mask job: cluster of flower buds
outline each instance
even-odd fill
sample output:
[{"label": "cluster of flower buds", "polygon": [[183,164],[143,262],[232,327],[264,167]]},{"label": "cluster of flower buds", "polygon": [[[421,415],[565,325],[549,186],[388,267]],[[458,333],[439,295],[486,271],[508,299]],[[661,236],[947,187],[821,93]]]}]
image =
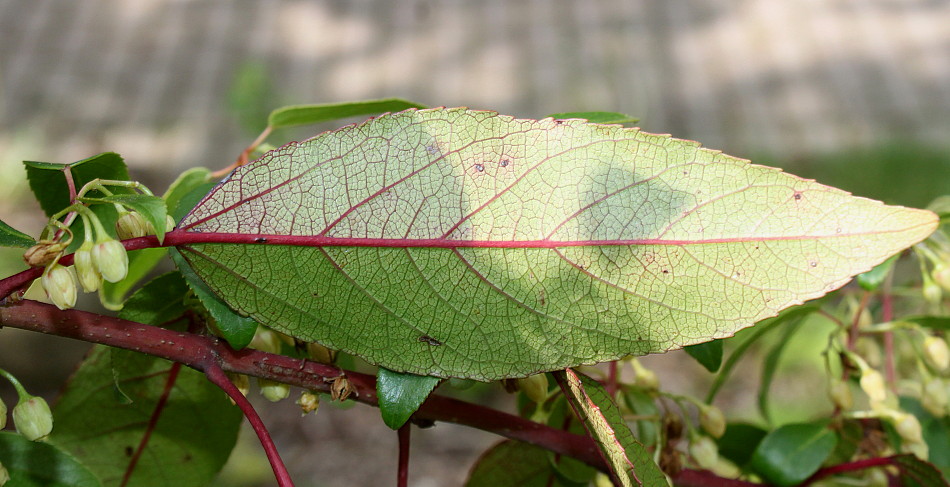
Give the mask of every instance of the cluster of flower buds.
[{"label": "cluster of flower buds", "polygon": [[[121,240],[146,236],[156,234],[155,229],[151,222],[146,219],[141,213],[134,211],[121,213],[115,224],[116,233]],[[170,215],[166,215],[165,231],[171,231],[174,227],[174,221]]]},{"label": "cluster of flower buds", "polygon": [[657,390],[659,387],[659,379],[654,371],[646,368],[636,358],[632,358],[629,360],[634,372],[634,384],[648,390]]}]

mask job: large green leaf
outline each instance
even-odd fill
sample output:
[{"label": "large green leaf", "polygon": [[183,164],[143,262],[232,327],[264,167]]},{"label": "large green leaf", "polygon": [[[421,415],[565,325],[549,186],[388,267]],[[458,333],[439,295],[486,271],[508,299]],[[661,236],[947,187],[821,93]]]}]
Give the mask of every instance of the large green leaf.
[{"label": "large green leaf", "polygon": [[837,438],[824,422],[786,425],[771,432],[762,439],[752,456],[751,467],[759,474],[771,483],[782,487],[786,487],[799,484],[815,472],[834,450],[837,443]]},{"label": "large green leaf", "polygon": [[53,445],[47,443],[30,441],[21,435],[10,432],[0,432],[0,462],[10,475],[10,479],[6,485],[10,487],[100,487],[100,482],[92,473],[75,458]]},{"label": "large green leaf", "polygon": [[466,487],[564,487],[565,483],[559,482],[556,470],[549,457],[549,452],[540,447],[516,441],[506,440],[492,447],[481,456],[473,467],[465,484]]},{"label": "large green leaf", "polygon": [[[492,380],[671,349],[726,336],[793,305],[823,295],[933,232],[937,219],[931,212],[890,206],[702,148],[698,144],[616,126],[595,125],[578,120],[521,120],[485,111],[434,109],[395,113],[282,147],[235,171],[183,218],[176,236],[181,251],[200,277],[233,308],[285,333],[352,353],[389,369],[414,374]],[[267,245],[188,243],[197,241],[263,243]]]},{"label": "large green leaf", "polygon": [[[94,348],[73,377],[54,409],[55,425],[51,441],[81,459],[107,486],[120,485],[132,458],[144,444],[144,449],[129,478],[128,486],[206,486],[225,463],[235,443],[242,418],[240,411],[229,402],[225,394],[195,370],[142,354],[99,346]],[[164,323],[184,313],[183,298],[187,288],[181,276],[174,272],[155,279],[130,297],[120,317],[151,324]],[[118,392],[116,386],[120,387],[125,399]]]}]

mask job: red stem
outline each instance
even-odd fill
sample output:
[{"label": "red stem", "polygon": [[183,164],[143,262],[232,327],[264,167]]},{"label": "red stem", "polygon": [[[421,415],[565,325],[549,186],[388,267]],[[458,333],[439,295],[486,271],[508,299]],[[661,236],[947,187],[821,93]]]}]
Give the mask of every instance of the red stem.
[{"label": "red stem", "polygon": [[[885,354],[885,371],[887,382],[895,393],[897,385],[895,358],[894,335],[892,331],[886,331],[883,335]],[[889,281],[886,285],[885,290],[882,296],[882,318],[883,322],[891,322],[893,319],[893,297],[889,291]]]},{"label": "red stem", "polygon": [[894,464],[893,457],[882,457],[878,458],[870,458],[822,468],[815,473],[800,485],[805,487],[819,480],[829,476],[841,473],[866,469],[873,467],[885,466]]},{"label": "red stem", "polygon": [[270,462],[276,478],[280,487],[294,487],[293,482],[285,466],[267,429],[259,415],[247,399],[228,378],[223,369],[215,362],[209,361],[204,367],[204,371],[208,379],[226,392],[242,411],[255,432],[258,436],[267,457]]},{"label": "red stem", "polygon": [[156,404],[140,442],[129,463],[124,473],[121,485],[123,487],[127,485],[134,471],[141,456],[145,449],[156,426],[174,386],[181,367],[181,363],[173,362],[169,370],[164,389]]},{"label": "red stem", "polygon": [[398,457],[397,487],[408,487],[408,469],[410,449],[410,442],[411,422],[406,422],[398,431],[398,446],[399,450]]}]

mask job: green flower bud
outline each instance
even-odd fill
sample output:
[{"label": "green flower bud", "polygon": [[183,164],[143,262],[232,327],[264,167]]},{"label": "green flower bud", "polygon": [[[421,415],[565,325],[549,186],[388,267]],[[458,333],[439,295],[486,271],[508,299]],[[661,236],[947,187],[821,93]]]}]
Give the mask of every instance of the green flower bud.
[{"label": "green flower bud", "polygon": [[923,343],[924,357],[931,367],[941,372],[945,371],[950,365],[950,351],[946,342],[943,338],[930,335],[925,338]]},{"label": "green flower bud", "polygon": [[31,247],[24,253],[23,258],[27,265],[34,267],[45,267],[52,263],[66,248],[68,244],[61,242],[55,242],[48,240],[41,240],[38,244]]},{"label": "green flower bud", "polygon": [[280,354],[282,347],[282,343],[280,337],[273,331],[265,327],[259,326],[249,346],[251,348],[261,351],[274,354]]},{"label": "green flower bud", "polygon": [[170,215],[166,215],[166,226],[165,231],[168,232],[174,230],[176,223],[172,216]]},{"label": "green flower bud", "polygon": [[700,406],[699,417],[701,428],[715,438],[721,438],[725,431],[726,427],[726,422],[723,414],[719,408],[709,405]]},{"label": "green flower bud", "polygon": [[867,470],[866,483],[866,487],[889,487],[889,479],[883,468],[872,468]]},{"label": "green flower bud", "polygon": [[35,396],[23,395],[20,399],[19,403],[13,408],[13,418],[16,429],[23,436],[32,441],[37,441],[45,439],[52,430],[53,422],[53,418],[49,407],[47,403],[43,398]]},{"label": "green flower bud", "polygon": [[718,462],[718,448],[714,440],[708,436],[696,435],[690,440],[689,451],[690,455],[700,468],[708,470],[716,466]]},{"label": "green flower bud", "polygon": [[922,435],[922,429],[917,417],[909,413],[897,412],[892,418],[895,429],[904,441],[914,443],[919,442],[923,442]]},{"label": "green flower bud", "polygon": [[93,260],[92,251],[93,244],[90,242],[86,242],[74,253],[74,264],[81,286],[85,292],[92,292],[96,291],[100,288],[102,281],[102,277]]},{"label": "green flower bud", "polygon": [[7,483],[10,479],[10,477],[9,473],[2,463],[0,463],[0,487],[1,487]]},{"label": "green flower bud", "polygon": [[536,403],[542,403],[548,398],[548,382],[546,374],[541,373],[522,378],[517,379],[518,386],[525,394],[529,399]]},{"label": "green flower bud", "polygon": [[853,396],[849,384],[845,381],[835,381],[831,383],[829,390],[829,396],[836,407],[844,411],[850,410],[853,406]]},{"label": "green flower bud", "polygon": [[922,442],[905,442],[903,445],[903,450],[907,452],[911,453],[918,457],[920,460],[927,461],[929,460],[929,449],[927,443],[920,441]]},{"label": "green flower bud", "polygon": [[319,407],[319,396],[309,391],[303,391],[295,403],[301,408],[302,416],[312,412],[315,413]]},{"label": "green flower bud", "polygon": [[921,403],[924,408],[935,416],[940,417],[945,414],[948,400],[947,390],[942,380],[938,378],[932,378],[924,383],[921,398]]},{"label": "green flower bud", "polygon": [[105,280],[113,283],[118,282],[125,278],[128,272],[128,256],[126,250],[120,242],[110,238],[106,238],[99,241],[94,245],[91,252],[94,261],[100,273]]},{"label": "green flower bud", "polygon": [[122,240],[144,236],[154,232],[154,229],[150,229],[150,225],[140,213],[133,211],[123,213],[116,221],[115,227],[118,237]]},{"label": "green flower bud", "polygon": [[0,430],[2,430],[6,425],[7,418],[7,414],[8,410],[6,404],[0,398]]},{"label": "green flower bud", "polygon": [[934,269],[931,274],[934,281],[946,292],[950,292],[950,266],[940,263]]},{"label": "green flower bud", "polygon": [[[942,299],[942,291],[940,286],[930,278],[925,278],[923,284],[922,291],[925,301],[932,304],[939,304]],[[927,277],[926,273],[924,276]]]},{"label": "green flower bud", "polygon": [[261,395],[265,397],[268,401],[277,402],[288,397],[290,392],[290,386],[286,384],[259,378],[258,381],[258,385]]},{"label": "green flower bud", "polygon": [[227,376],[239,391],[246,397],[250,390],[250,382],[248,376],[244,374],[228,373]]},{"label": "green flower bud", "polygon": [[867,395],[872,403],[879,403],[884,401],[888,395],[883,376],[875,369],[868,368],[863,371],[859,382],[861,387]]},{"label": "green flower bud", "polygon": [[659,387],[659,381],[655,372],[642,366],[642,364],[636,359],[632,359],[630,362],[633,368],[635,374],[634,381],[636,385],[649,390],[657,390]]},{"label": "green flower bud", "polygon": [[74,307],[77,299],[77,286],[75,273],[72,268],[67,268],[57,263],[55,263],[46,268],[41,279],[41,284],[50,300],[55,305],[60,309],[64,310]]}]

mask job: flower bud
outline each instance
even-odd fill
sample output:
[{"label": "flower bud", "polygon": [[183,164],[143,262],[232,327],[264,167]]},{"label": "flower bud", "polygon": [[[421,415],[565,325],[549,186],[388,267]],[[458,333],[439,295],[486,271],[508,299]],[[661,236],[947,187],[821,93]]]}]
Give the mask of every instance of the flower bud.
[{"label": "flower bud", "polygon": [[635,376],[634,377],[634,381],[636,385],[649,390],[657,390],[659,387],[659,381],[655,372],[642,366],[638,360],[634,359],[630,361],[633,368]]},{"label": "flower bud", "polygon": [[2,463],[0,463],[0,487],[1,487],[7,483],[10,479],[10,477],[9,473]]},{"label": "flower bud", "polygon": [[719,408],[709,405],[700,406],[699,419],[701,427],[714,438],[721,438],[725,431],[726,427],[726,422],[723,414]]},{"label": "flower bud", "polygon": [[23,395],[13,410],[13,418],[16,429],[23,436],[32,441],[36,441],[44,439],[48,436],[52,429],[53,423],[53,418],[49,407],[46,401],[42,397]]},{"label": "flower bud", "polygon": [[111,239],[103,239],[95,243],[91,251],[94,262],[104,280],[114,283],[118,282],[125,278],[128,272],[128,256],[126,250],[120,242],[110,238]]},{"label": "flower bud", "polygon": [[137,212],[133,211],[123,213],[117,220],[115,226],[116,232],[120,240],[139,237],[154,233],[154,229],[151,229],[149,224],[143,216]]},{"label": "flower bud", "polygon": [[867,470],[866,483],[866,487],[889,487],[889,480],[884,468],[872,468]]},{"label": "flower bud", "polygon": [[7,412],[8,412],[6,404],[0,398],[0,431],[6,426],[7,416]]},{"label": "flower bud", "polygon": [[309,413],[318,411],[319,405],[319,396],[309,391],[303,391],[295,403],[301,408],[302,416],[304,416]]},{"label": "flower bud", "polygon": [[261,351],[274,354],[280,354],[282,347],[282,343],[277,333],[267,328],[259,327],[258,328],[249,346],[251,348]]},{"label": "flower bud", "polygon": [[548,382],[546,374],[541,373],[522,378],[517,379],[518,386],[525,394],[529,399],[536,403],[542,403],[548,398]]},{"label": "flower bud", "polygon": [[945,413],[948,400],[947,390],[942,380],[938,378],[931,378],[924,383],[921,399],[922,406],[929,412],[935,416],[942,417]]},{"label": "flower bud", "polygon": [[613,482],[608,475],[598,471],[594,479],[594,487],[615,487]]},{"label": "flower bud", "polygon": [[946,292],[950,292],[950,266],[940,262],[934,269],[931,274],[934,281]]},{"label": "flower bud", "polygon": [[924,339],[923,346],[925,359],[931,367],[938,371],[943,372],[950,366],[950,351],[946,342],[943,338],[935,336],[929,335]]},{"label": "flower bud", "polygon": [[74,253],[74,264],[80,284],[85,292],[92,292],[96,291],[100,288],[102,281],[102,277],[93,260],[91,251],[93,246],[90,242],[86,242]]},{"label": "flower bud", "polygon": [[61,242],[55,242],[48,240],[43,240],[28,249],[23,256],[24,261],[31,267],[43,267],[47,266],[54,261],[57,256],[63,252],[67,245]]},{"label": "flower bud", "polygon": [[920,441],[922,442],[907,442],[903,444],[903,450],[907,452],[911,453],[918,457],[920,460],[927,461],[929,460],[929,449],[927,443]]},{"label": "flower bud", "polygon": [[286,384],[259,378],[258,381],[258,385],[261,395],[265,397],[268,401],[277,402],[288,397],[290,392],[290,386]]},{"label": "flower bud", "polygon": [[77,299],[77,288],[76,277],[73,269],[65,267],[57,263],[47,267],[42,276],[41,280],[41,284],[50,300],[54,305],[63,310],[74,307]]},{"label": "flower bud", "polygon": [[829,392],[829,396],[836,407],[844,411],[850,410],[853,406],[853,396],[849,384],[845,381],[835,381],[830,385]]},{"label": "flower bud", "polygon": [[250,390],[250,382],[248,376],[244,374],[228,373],[228,377],[242,395],[246,397]]},{"label": "flower bud", "polygon": [[872,403],[878,402],[883,402],[887,396],[887,392],[883,376],[876,370],[868,368],[863,371],[859,382],[862,389],[867,395]]},{"label": "flower bud", "polygon": [[713,439],[707,436],[697,435],[690,440],[689,451],[690,455],[699,467],[706,470],[714,468],[718,461],[718,448]]},{"label": "flower bud", "polygon": [[925,279],[923,283],[922,291],[925,301],[932,304],[939,304],[942,299],[942,291],[940,286],[931,279]]},{"label": "flower bud", "polygon": [[922,435],[922,429],[917,417],[909,413],[899,412],[893,416],[893,421],[895,429],[904,441],[914,443],[919,442],[923,442]]}]

